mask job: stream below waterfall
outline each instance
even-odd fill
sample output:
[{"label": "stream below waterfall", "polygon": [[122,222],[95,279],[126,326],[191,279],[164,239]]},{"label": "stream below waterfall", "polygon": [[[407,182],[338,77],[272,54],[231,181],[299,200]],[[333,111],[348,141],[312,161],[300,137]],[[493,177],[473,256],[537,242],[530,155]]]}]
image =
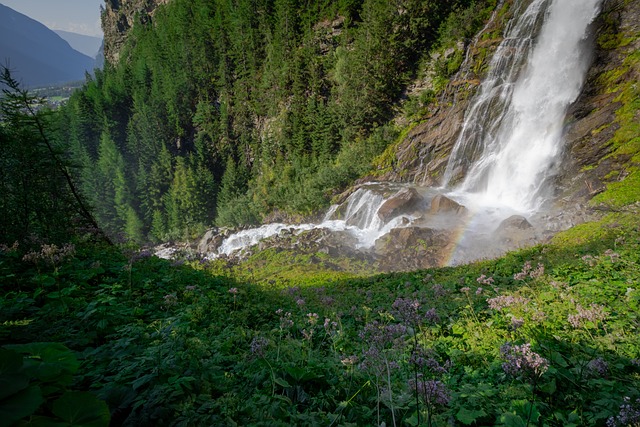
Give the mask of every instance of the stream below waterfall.
[{"label": "stream below waterfall", "polygon": [[491,61],[488,73],[470,103],[458,137],[451,151],[440,188],[428,188],[410,184],[388,183],[370,183],[359,186],[343,203],[331,207],[321,222],[296,225],[277,223],[235,232],[208,246],[207,258],[232,256],[277,236],[303,235],[316,229],[343,236],[335,246],[349,246],[351,250],[374,253],[380,256],[397,256],[403,245],[441,245],[441,250],[429,252],[434,264],[445,265],[498,256],[505,251],[544,240],[554,233],[580,222],[580,209],[571,210],[559,205],[554,198],[553,178],[562,162],[564,121],[568,109],[580,93],[591,58],[590,25],[599,12],[601,0],[522,0],[514,2],[515,16],[505,30],[504,36]]}]

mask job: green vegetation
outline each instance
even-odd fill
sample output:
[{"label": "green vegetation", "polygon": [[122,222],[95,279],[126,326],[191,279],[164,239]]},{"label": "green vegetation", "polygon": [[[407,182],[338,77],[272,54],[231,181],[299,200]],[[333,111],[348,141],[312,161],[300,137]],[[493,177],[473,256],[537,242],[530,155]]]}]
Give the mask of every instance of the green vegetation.
[{"label": "green vegetation", "polygon": [[[640,308],[640,235],[634,213],[616,215],[589,228],[557,238],[555,243],[511,254],[501,259],[459,267],[364,277],[313,270],[278,273],[276,265],[291,266],[289,257],[265,253],[236,268],[199,260],[173,264],[138,251],[124,251],[77,242],[74,248],[43,245],[39,250],[5,246],[0,254],[0,342],[3,346],[0,382],[21,374],[20,391],[11,389],[0,397],[0,412],[20,393],[19,415],[28,424],[64,418],[70,408],[66,401],[77,395],[93,403],[83,407],[93,426],[108,425],[94,395],[108,403],[112,425],[380,425],[416,426],[421,425],[587,425],[636,425],[640,408],[640,350],[637,313]],[[36,350],[46,353],[33,359]],[[40,370],[31,364],[46,363]]]},{"label": "green vegetation", "polygon": [[[640,229],[638,225],[637,86],[619,79],[639,64],[636,55],[604,77],[615,86],[621,106],[610,156],[623,171],[610,174],[607,189],[594,200],[613,211],[600,219],[558,234],[549,243],[470,265],[391,274],[374,274],[366,260],[272,249],[256,253],[241,263],[207,259],[161,260],[134,244],[151,238],[190,237],[211,221],[234,224],[258,221],[269,211],[308,215],[372,166],[392,169],[393,145],[407,132],[386,124],[404,82],[414,72],[421,48],[435,44],[434,28],[446,34],[456,28],[452,10],[465,22],[471,10],[486,11],[482,3],[452,2],[438,9],[433,2],[402,1],[402,12],[385,1],[318,2],[309,7],[293,0],[218,2],[176,0],[154,14],[153,25],[137,25],[120,63],[99,73],[58,112],[33,108],[43,103],[20,89],[3,69],[4,96],[0,101],[0,140],[2,144],[0,206],[0,426],[367,426],[640,426]],[[131,242],[117,247],[101,234],[92,213],[113,236],[121,233]],[[453,73],[461,58],[454,53],[438,72]],[[318,37],[341,30],[318,56]],[[441,36],[441,49],[458,38]],[[92,211],[78,189],[91,201]]]},{"label": "green vegetation", "polygon": [[[73,95],[59,116],[64,132],[61,138],[72,143],[75,160],[81,167],[78,177],[83,191],[95,209],[97,219],[110,236],[139,241],[189,238],[210,225],[255,224],[274,212],[295,217],[315,212],[355,179],[371,171],[371,163],[401,131],[390,124],[408,83],[420,72],[419,67],[435,48],[445,50],[472,36],[496,4],[495,0],[478,1],[356,0],[326,1],[273,0],[209,1],[174,0],[156,10],[152,16],[139,15],[116,64],[108,64]],[[459,67],[463,53],[459,48],[438,65],[441,83]],[[434,99],[428,94],[420,98],[421,108]]]}]

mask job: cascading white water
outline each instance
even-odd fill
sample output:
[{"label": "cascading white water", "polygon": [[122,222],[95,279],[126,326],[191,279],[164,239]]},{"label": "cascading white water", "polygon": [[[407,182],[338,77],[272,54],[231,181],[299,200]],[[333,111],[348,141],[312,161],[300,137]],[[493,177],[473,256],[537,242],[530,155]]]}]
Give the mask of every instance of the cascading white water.
[{"label": "cascading white water", "polygon": [[447,186],[466,171],[466,176],[455,192],[475,196],[476,203],[486,206],[506,206],[521,212],[536,211],[545,200],[547,178],[553,174],[554,165],[562,151],[563,122],[568,107],[579,95],[590,60],[585,48],[589,26],[598,14],[601,0],[534,0],[507,31],[490,64],[490,71],[466,114],[462,132],[452,152],[445,173],[443,185]]},{"label": "cascading white water", "polygon": [[243,230],[233,234],[224,241],[215,254],[209,254],[213,257],[223,254],[229,255],[238,250],[255,245],[262,240],[279,234],[285,230],[291,230],[294,234],[317,228],[323,228],[332,231],[347,231],[357,238],[357,248],[365,248],[373,246],[377,238],[386,233],[392,228],[397,227],[400,222],[400,218],[394,219],[385,224],[377,215],[378,210],[385,200],[383,196],[376,192],[366,188],[359,188],[345,202],[347,207],[336,217],[339,205],[335,205],[330,208],[322,222],[318,224],[289,225],[280,223],[267,224],[257,228]]}]

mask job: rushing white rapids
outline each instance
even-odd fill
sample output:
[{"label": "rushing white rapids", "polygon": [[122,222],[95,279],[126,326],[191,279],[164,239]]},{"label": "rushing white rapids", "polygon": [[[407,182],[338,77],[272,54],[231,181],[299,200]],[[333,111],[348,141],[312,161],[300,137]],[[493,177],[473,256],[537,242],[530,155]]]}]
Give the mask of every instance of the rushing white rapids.
[{"label": "rushing white rapids", "polygon": [[375,243],[376,239],[385,234],[400,224],[402,217],[395,218],[387,223],[383,223],[376,213],[385,200],[379,193],[367,188],[359,188],[345,202],[344,212],[337,212],[340,205],[335,205],[330,208],[322,222],[318,224],[311,224],[289,225],[281,223],[267,224],[257,228],[243,230],[233,234],[226,239],[217,251],[209,256],[216,257],[222,254],[229,255],[238,250],[255,245],[262,240],[279,234],[286,229],[296,234],[316,228],[323,228],[332,231],[346,231],[353,235],[357,240],[356,248],[369,248]]},{"label": "rushing white rapids", "polygon": [[490,71],[466,114],[462,132],[452,152],[446,169],[443,186],[448,186],[453,180],[466,173],[463,180],[454,193],[473,196],[479,204],[487,206],[504,206],[525,213],[536,212],[548,196],[547,180],[553,173],[562,152],[563,123],[568,107],[579,95],[590,60],[586,44],[589,26],[598,14],[601,0],[534,0],[507,31],[490,64]]}]

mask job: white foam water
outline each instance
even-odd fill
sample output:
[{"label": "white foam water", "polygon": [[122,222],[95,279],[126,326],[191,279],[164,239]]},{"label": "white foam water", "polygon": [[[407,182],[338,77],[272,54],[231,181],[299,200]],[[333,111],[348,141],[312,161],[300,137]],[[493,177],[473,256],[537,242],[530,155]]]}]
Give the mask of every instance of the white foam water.
[{"label": "white foam water", "polygon": [[563,146],[563,123],[569,106],[579,95],[590,61],[588,37],[590,24],[598,14],[601,0],[533,0],[508,31],[492,60],[488,77],[482,85],[465,117],[462,131],[449,159],[443,184],[447,187],[459,174],[466,175],[455,192],[475,194],[477,199],[487,206],[504,206],[526,213],[536,212],[550,194],[548,183],[561,157]]}]

